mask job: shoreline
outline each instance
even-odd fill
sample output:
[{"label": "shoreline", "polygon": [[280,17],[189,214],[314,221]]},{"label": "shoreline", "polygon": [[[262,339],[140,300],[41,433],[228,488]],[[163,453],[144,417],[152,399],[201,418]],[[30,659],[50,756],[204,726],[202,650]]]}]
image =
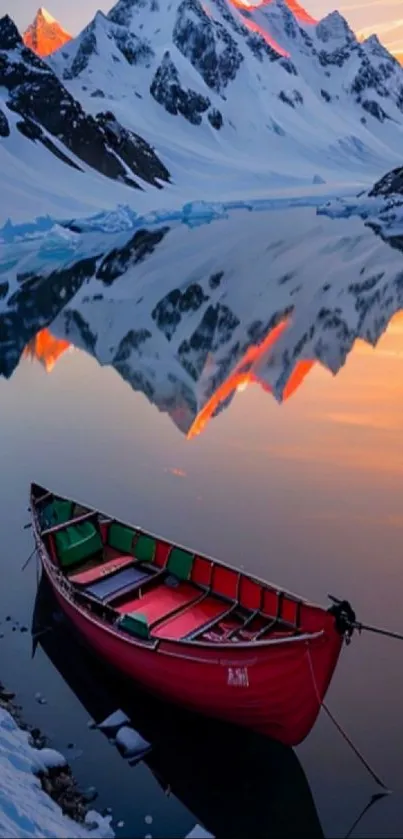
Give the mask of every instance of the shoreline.
[{"label": "shoreline", "polygon": [[[114,833],[111,827],[111,817],[109,813],[103,815],[91,809],[91,805],[97,796],[96,790],[90,787],[88,791],[81,790],[78,786],[66,757],[49,746],[49,740],[38,727],[29,725],[24,719],[22,708],[16,701],[16,694],[6,689],[0,680],[0,760],[7,761],[6,772],[15,772],[15,788],[17,799],[21,771],[32,775],[30,787],[34,786],[33,792],[44,793],[48,801],[43,802],[45,811],[53,809],[52,820],[60,818],[60,836],[68,836],[72,839],[86,836],[113,837]],[[8,754],[4,746],[5,739],[13,740],[15,754]],[[26,763],[32,764],[28,770],[19,756],[25,752]],[[0,836],[10,835],[2,831],[2,816],[0,803]],[[35,822],[37,822],[38,807],[35,811]],[[3,783],[1,766],[0,779]],[[30,835],[25,830],[23,836]]]}]

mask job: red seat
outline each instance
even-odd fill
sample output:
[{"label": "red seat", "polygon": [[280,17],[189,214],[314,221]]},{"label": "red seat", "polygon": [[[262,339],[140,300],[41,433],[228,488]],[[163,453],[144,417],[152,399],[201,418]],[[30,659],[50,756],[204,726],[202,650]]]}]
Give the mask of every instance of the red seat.
[{"label": "red seat", "polygon": [[228,605],[211,596],[205,598],[199,603],[192,606],[183,611],[178,615],[172,617],[160,624],[156,628],[152,633],[154,637],[170,639],[178,639],[183,638],[190,634],[221,615],[225,614],[228,610]]},{"label": "red seat", "polygon": [[163,584],[146,592],[143,596],[132,599],[117,607],[117,611],[122,614],[131,614],[137,612],[142,614],[147,620],[150,626],[159,619],[163,618],[182,606],[184,607],[199,599],[202,593],[191,585],[185,582],[173,587]]}]

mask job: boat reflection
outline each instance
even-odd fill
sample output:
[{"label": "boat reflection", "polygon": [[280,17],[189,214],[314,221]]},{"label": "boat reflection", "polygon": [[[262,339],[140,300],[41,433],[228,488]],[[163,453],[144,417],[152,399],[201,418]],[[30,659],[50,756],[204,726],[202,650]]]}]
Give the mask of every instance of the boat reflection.
[{"label": "boat reflection", "polygon": [[114,675],[113,682],[104,665],[94,659],[73,635],[69,625],[62,617],[49,585],[43,577],[38,588],[32,623],[33,651],[40,646],[95,722],[99,724],[119,708],[125,713],[133,726],[151,745],[151,751],[145,755],[144,761],[166,794],[172,792],[215,837],[307,837],[315,839],[323,834],[307,779],[293,750],[256,734],[214,721],[206,720],[168,705],[136,689],[129,688]]}]

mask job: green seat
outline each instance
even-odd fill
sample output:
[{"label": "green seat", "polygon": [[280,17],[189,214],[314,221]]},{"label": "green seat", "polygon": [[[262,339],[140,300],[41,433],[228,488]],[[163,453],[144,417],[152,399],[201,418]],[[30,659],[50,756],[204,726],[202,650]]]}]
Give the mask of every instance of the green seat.
[{"label": "green seat", "polygon": [[63,499],[54,499],[51,503],[46,506],[42,512],[43,522],[43,527],[48,528],[65,523],[71,519],[73,515],[73,502]]},{"label": "green seat", "polygon": [[102,549],[102,540],[99,532],[93,523],[88,521],[73,525],[55,534],[57,554],[62,568],[70,568],[76,565]]},{"label": "green seat", "polygon": [[134,549],[134,555],[136,559],[140,562],[153,562],[155,556],[156,544],[156,540],[149,536],[144,534],[140,534],[135,544]]},{"label": "green seat", "polygon": [[119,628],[120,628],[132,635],[148,641],[150,634],[149,625],[146,617],[140,613],[134,613],[125,615],[119,622]]},{"label": "green seat", "polygon": [[191,573],[194,559],[194,555],[187,551],[179,548],[173,548],[170,553],[167,565],[167,569],[180,580],[189,580]]},{"label": "green seat", "polygon": [[136,531],[126,526],[116,523],[112,523],[109,529],[108,540],[109,545],[116,550],[120,551],[124,554],[133,554],[133,543],[136,536]]}]

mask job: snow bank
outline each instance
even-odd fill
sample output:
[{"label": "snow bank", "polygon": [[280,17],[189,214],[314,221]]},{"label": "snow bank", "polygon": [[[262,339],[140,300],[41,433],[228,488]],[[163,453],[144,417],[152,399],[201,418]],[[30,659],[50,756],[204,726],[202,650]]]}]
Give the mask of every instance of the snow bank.
[{"label": "snow bank", "polygon": [[393,195],[386,196],[378,195],[372,196],[366,191],[353,198],[340,198],[331,200],[317,209],[317,214],[327,216],[333,219],[356,217],[363,219],[367,225],[383,236],[387,240],[403,236],[403,195]]},{"label": "snow bank", "polygon": [[202,827],[200,825],[196,824],[192,830],[187,834],[185,839],[214,839],[213,835],[207,831]]},{"label": "snow bank", "polygon": [[214,839],[213,833],[210,833],[198,824],[195,825],[190,832],[186,834],[186,839]]},{"label": "snow bank", "polygon": [[130,726],[124,725],[119,730],[116,735],[116,742],[125,757],[136,758],[140,759],[151,750],[151,745],[134,729]]},{"label": "snow bank", "polygon": [[9,220],[0,228],[0,244],[17,244],[25,241],[41,239],[47,242],[57,241],[71,247],[74,242],[74,232],[85,233],[101,233],[112,234],[134,231],[142,227],[150,227],[164,223],[181,223],[191,228],[221,219],[227,219],[230,212],[241,210],[247,210],[251,212],[265,212],[271,210],[291,209],[303,207],[317,207],[329,198],[333,197],[333,192],[326,194],[320,193],[313,195],[278,197],[268,199],[244,200],[224,202],[208,202],[204,201],[190,202],[178,210],[162,209],[143,215],[136,213],[129,205],[119,205],[113,210],[103,211],[85,218],[73,219],[53,219],[49,216],[39,217],[28,223],[14,224]]},{"label": "snow bank", "polygon": [[87,814],[88,827],[76,823],[63,814],[59,806],[42,790],[40,781],[34,773],[56,767],[65,765],[66,761],[60,754],[50,749],[37,750],[29,745],[29,735],[21,730],[8,712],[0,708],[0,836],[20,839],[40,837],[75,839],[90,837],[102,837],[106,839],[114,836],[110,823],[110,818],[102,818],[99,814],[92,811]]}]

